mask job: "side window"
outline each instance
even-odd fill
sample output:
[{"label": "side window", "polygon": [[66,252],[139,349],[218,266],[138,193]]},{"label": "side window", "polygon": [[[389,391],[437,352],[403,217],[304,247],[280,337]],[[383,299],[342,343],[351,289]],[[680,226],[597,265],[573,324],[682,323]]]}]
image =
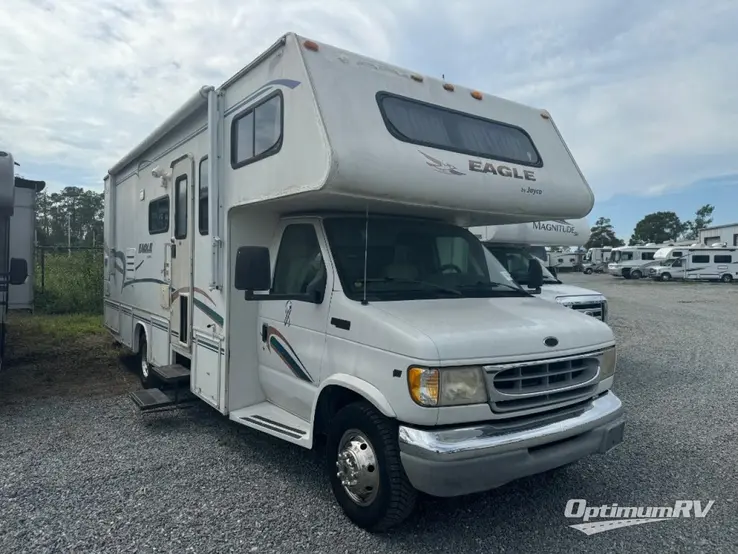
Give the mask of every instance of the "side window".
[{"label": "side window", "polygon": [[276,294],[303,294],[318,291],[324,294],[326,283],[326,270],[315,229],[312,224],[293,224],[286,227],[282,237],[275,266],[273,288],[272,292]]},{"label": "side window", "polygon": [[678,258],[683,256],[683,253],[680,251],[674,251],[672,254],[672,255],[674,258]]},{"label": "side window", "polygon": [[188,221],[187,206],[187,186],[188,182],[187,175],[180,175],[175,182],[175,224],[174,235],[176,239],[184,239],[187,235],[187,225]]},{"label": "side window", "polygon": [[710,261],[710,256],[708,255],[693,255],[692,258],[692,262],[695,263],[709,263]]},{"label": "side window", "polygon": [[149,234],[159,234],[169,232],[170,206],[170,197],[167,195],[155,199],[149,202],[148,217],[148,224]]},{"label": "side window", "polygon": [[231,167],[235,169],[277,153],[281,148],[283,129],[283,102],[281,93],[277,93],[263,101],[259,104],[236,116],[231,125]]},{"label": "side window", "polygon": [[208,204],[209,192],[209,180],[208,171],[209,165],[208,158],[205,157],[201,159],[199,166],[199,179],[198,222],[198,228],[201,235],[208,235],[209,206]]},{"label": "side window", "polygon": [[714,262],[717,263],[723,264],[732,263],[732,255],[715,255],[714,258]]},{"label": "side window", "polygon": [[683,267],[683,259],[678,257],[672,265],[672,267]]},{"label": "side window", "polygon": [[654,258],[654,252],[642,252],[641,255],[641,259],[644,260],[653,260]]}]

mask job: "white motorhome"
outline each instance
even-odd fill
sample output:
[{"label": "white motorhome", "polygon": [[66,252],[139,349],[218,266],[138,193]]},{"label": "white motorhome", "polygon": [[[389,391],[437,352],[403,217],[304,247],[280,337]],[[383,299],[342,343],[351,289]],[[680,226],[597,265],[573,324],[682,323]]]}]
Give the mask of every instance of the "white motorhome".
[{"label": "white motorhome", "polygon": [[548,113],[316,42],[289,33],[218,88],[205,87],[113,167],[105,178],[105,232],[106,242],[105,323],[116,339],[139,354],[141,376],[148,388],[131,396],[144,411],[172,405],[171,393],[156,383],[177,383],[233,421],[308,449],[324,436],[329,477],[337,502],[352,521],[366,529],[383,530],[403,520],[412,510],[418,490],[436,496],[454,496],[486,490],[614,448],[623,438],[623,406],[612,390],[616,361],[615,337],[606,323],[533,296],[506,278],[504,270],[465,227],[585,216],[593,207],[594,196]]},{"label": "white motorhome", "polygon": [[607,301],[604,295],[595,291],[572,285],[563,284],[547,267],[537,254],[536,250],[553,244],[572,247],[577,247],[585,244],[589,237],[590,229],[586,218],[575,220],[548,221],[496,226],[473,227],[468,230],[476,235],[510,274],[517,284],[523,287],[528,285],[528,267],[531,261],[540,264],[543,274],[543,284],[540,289],[540,298],[555,302],[605,321],[607,317]]},{"label": "white motorhome", "polygon": [[29,265],[33,267],[33,248],[35,229],[35,212],[28,209],[28,202],[33,206],[36,190],[42,190],[45,185],[44,181],[33,181],[14,175],[17,164],[9,152],[0,151],[0,369],[4,358],[6,333],[7,313],[8,309],[32,309],[33,279],[29,277]]},{"label": "white motorhome", "polygon": [[626,246],[616,247],[612,249],[608,269],[609,274],[627,279],[640,279],[641,277],[648,276],[648,266],[653,263],[655,253],[665,245],[659,245],[652,243],[644,245]]},{"label": "white motorhome", "polygon": [[738,278],[738,247],[727,247],[718,243],[713,246],[696,245],[687,247],[670,248],[670,252],[664,252],[658,264],[649,268],[649,278],[660,281],[669,281],[673,279],[684,280],[718,280],[728,283]]},{"label": "white motorhome", "polygon": [[594,272],[601,273],[607,268],[607,264],[610,260],[612,247],[594,247],[588,249],[583,260],[583,272],[586,274],[590,274]]}]

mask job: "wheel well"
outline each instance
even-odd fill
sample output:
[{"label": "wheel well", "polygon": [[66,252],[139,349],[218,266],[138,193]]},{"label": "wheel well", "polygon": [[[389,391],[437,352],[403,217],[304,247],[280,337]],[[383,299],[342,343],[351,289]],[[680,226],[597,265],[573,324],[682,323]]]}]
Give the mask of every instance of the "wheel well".
[{"label": "wheel well", "polygon": [[139,353],[141,338],[142,336],[148,343],[148,338],[147,338],[145,326],[140,322],[136,324],[133,336],[133,349],[134,353],[138,354]]},{"label": "wheel well", "polygon": [[329,385],[322,390],[315,410],[314,435],[324,435],[327,430],[327,424],[336,413],[346,406],[352,403],[367,400],[362,395],[349,389],[336,385]]}]

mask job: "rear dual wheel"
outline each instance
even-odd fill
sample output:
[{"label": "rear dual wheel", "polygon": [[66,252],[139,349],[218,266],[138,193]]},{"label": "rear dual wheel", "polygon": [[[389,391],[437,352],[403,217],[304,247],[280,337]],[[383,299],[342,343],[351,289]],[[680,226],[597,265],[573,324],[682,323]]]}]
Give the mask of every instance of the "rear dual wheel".
[{"label": "rear dual wheel", "polygon": [[400,459],[397,423],[385,417],[366,401],[351,403],[339,411],[331,421],[326,444],[326,462],[332,489],[337,501],[349,519],[360,528],[375,532],[384,531],[406,519],[413,511],[417,496],[405,473]]}]

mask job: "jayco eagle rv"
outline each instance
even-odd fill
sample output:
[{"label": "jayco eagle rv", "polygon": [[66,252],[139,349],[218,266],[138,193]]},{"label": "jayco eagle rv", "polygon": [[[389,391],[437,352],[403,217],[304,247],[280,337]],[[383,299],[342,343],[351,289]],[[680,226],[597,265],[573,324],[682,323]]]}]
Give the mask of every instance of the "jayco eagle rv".
[{"label": "jayco eagle rv", "polygon": [[[329,480],[338,503],[355,525],[380,531],[402,521],[413,509],[417,491],[450,497],[485,490],[611,449],[623,440],[623,406],[612,390],[616,361],[615,336],[606,323],[536,297],[507,279],[503,269],[465,227],[584,217],[592,209],[594,196],[548,113],[310,40],[289,33],[218,88],[205,87],[108,171],[105,181],[105,323],[116,339],[138,353],[145,389],[132,394],[141,409],[155,409],[174,402],[158,383],[182,383],[192,394],[236,422],[308,449],[324,436]],[[532,284],[542,281],[538,265],[530,264]]]},{"label": "jayco eagle rv", "polygon": [[539,222],[496,226],[476,227],[470,229],[511,275],[518,284],[524,287],[528,285],[528,265],[533,261],[541,265],[543,276],[540,297],[551,302],[555,302],[606,321],[607,315],[607,301],[604,294],[577,286],[564,284],[547,269],[536,248],[554,245],[577,247],[584,245],[589,238],[590,230],[587,220],[583,218],[578,220],[570,220]]},{"label": "jayco eagle rv", "polygon": [[719,244],[712,246],[697,245],[685,247],[672,248],[661,257],[658,264],[649,268],[649,277],[657,281],[684,280],[719,280],[728,284],[738,277],[738,247],[726,247]]}]

